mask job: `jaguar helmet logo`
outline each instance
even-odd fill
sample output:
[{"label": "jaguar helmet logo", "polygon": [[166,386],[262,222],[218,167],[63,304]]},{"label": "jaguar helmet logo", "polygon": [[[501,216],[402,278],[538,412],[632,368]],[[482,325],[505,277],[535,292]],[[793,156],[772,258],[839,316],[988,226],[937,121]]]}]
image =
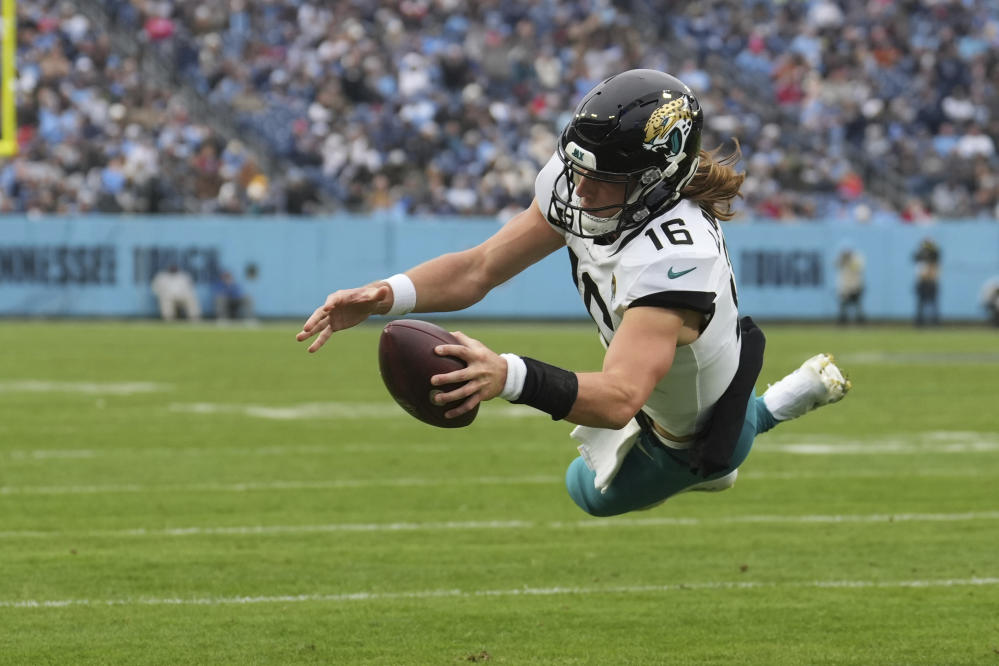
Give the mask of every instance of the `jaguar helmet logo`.
[{"label": "jaguar helmet logo", "polygon": [[659,152],[664,152],[671,157],[676,156],[682,160],[681,151],[693,125],[693,118],[697,112],[691,110],[689,101],[686,96],[680,96],[657,108],[651,115],[646,123],[643,147],[648,150]]}]

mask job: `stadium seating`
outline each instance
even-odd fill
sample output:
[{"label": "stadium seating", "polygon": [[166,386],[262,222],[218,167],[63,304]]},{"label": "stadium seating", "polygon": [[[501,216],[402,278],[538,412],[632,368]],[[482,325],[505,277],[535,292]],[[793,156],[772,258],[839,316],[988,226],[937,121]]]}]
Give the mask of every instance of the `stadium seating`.
[{"label": "stadium seating", "polygon": [[[556,134],[581,93],[616,70],[642,66],[670,70],[694,88],[708,113],[706,148],[739,138],[748,175],[741,212],[744,218],[916,222],[935,217],[999,217],[999,160],[995,145],[999,132],[999,7],[984,0],[959,2],[831,0],[684,3],[665,12],[651,0],[604,0],[471,2],[460,15],[451,2],[380,3],[229,0],[118,0],[88,4],[104,10],[110,35],[64,2],[35,0],[19,4],[21,154],[0,169],[2,210],[42,212],[301,212],[386,210],[400,214],[504,215],[531,202],[535,172],[551,153]],[[235,135],[223,136],[175,91],[155,86],[137,74],[139,62],[113,48],[122,35],[134,41],[143,57],[166,63],[179,88],[207,102],[212,116],[226,117]]]}]

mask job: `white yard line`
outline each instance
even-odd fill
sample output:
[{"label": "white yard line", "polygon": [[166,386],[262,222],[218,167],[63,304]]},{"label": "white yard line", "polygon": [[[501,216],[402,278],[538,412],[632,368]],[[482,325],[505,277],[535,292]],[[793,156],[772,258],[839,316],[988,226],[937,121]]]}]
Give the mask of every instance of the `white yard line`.
[{"label": "white yard line", "polygon": [[79,393],[91,395],[129,395],[172,390],[172,385],[152,382],[75,382],[36,380],[5,380],[0,382],[0,393]]},{"label": "white yard line", "polygon": [[934,478],[964,478],[968,479],[993,478],[997,476],[996,472],[978,467],[959,469],[918,469],[906,468],[902,471],[898,468],[884,469],[858,469],[778,472],[774,471],[753,471],[754,465],[748,465],[749,471],[740,467],[739,481],[757,480],[780,481],[849,479],[889,479],[898,484],[900,478],[910,479],[915,478],[925,479]]},{"label": "white yard line", "polygon": [[968,352],[956,351],[934,352],[917,351],[905,352],[878,351],[868,352],[850,352],[836,354],[837,362],[842,362],[844,366],[848,368],[852,365],[884,364],[891,365],[986,365],[999,363],[999,353],[991,352]]},{"label": "white yard line", "polygon": [[590,519],[570,521],[540,521],[518,520],[364,523],[338,523],[310,525],[198,526],[154,529],[148,528],[135,528],[81,531],[55,531],[49,532],[34,530],[0,532],[0,539],[37,538],[124,538],[208,536],[250,536],[350,532],[416,532],[544,529],[549,530],[603,529],[647,527],[711,526],[741,524],[854,524],[917,522],[963,522],[999,520],[999,510],[956,513],[905,513],[809,515],[761,515],[723,516],[703,518],[689,517],[669,517]]},{"label": "white yard line", "polygon": [[[469,441],[462,439],[451,444],[399,442],[333,442],[322,444],[278,444],[254,447],[227,446],[70,448],[52,449],[16,449],[0,453],[0,461],[54,461],[109,457],[119,459],[123,457],[232,456],[243,458],[250,456],[308,456],[390,450],[396,452],[403,448],[417,453],[466,451]],[[912,435],[888,435],[863,440],[825,435],[783,435],[779,432],[763,435],[754,444],[754,452],[774,452],[801,455],[862,455],[901,454],[925,452],[960,453],[989,452],[999,450],[999,434],[968,431],[931,431]],[[502,449],[534,449],[547,443],[531,441],[504,443]],[[345,409],[346,403],[322,403],[329,408]],[[571,443],[567,430],[563,443]],[[927,475],[938,475],[932,470],[927,470]]]},{"label": "white yard line", "polygon": [[840,443],[816,444],[763,445],[759,447],[759,451],[786,453],[790,454],[831,456],[840,455],[862,456],[877,455],[907,455],[919,452],[931,453],[974,453],[999,451],[999,442],[984,441],[973,443],[956,443],[932,445],[915,445],[900,443],[866,443],[846,444]]},{"label": "white yard line", "polygon": [[[0,498],[7,496],[94,495],[103,494],[145,494],[191,492],[238,493],[265,491],[339,490],[388,487],[434,487],[464,485],[539,485],[562,484],[562,476],[546,475],[492,477],[407,478],[252,481],[226,483],[170,484],[157,485],[141,484],[63,485],[53,486],[0,486]],[[898,471],[853,470],[832,472],[786,473],[751,472],[739,473],[743,481],[761,480],[780,481],[846,479],[873,479],[896,478]],[[996,475],[985,470],[955,471],[920,470],[916,472],[905,472],[908,478],[966,478],[970,479],[991,478]]]},{"label": "white yard line", "polygon": [[759,437],[753,445],[754,452],[774,452],[801,455],[886,455],[920,453],[969,453],[999,451],[999,433],[967,431],[931,431],[907,434],[900,433],[860,439],[856,437],[842,437],[826,434],[800,435],[783,433],[778,430]]},{"label": "white yard line", "polygon": [[287,481],[183,484],[148,485],[136,484],[83,485],[59,486],[0,486],[0,496],[27,495],[68,495],[77,494],[187,492],[241,492],[287,490],[331,490],[376,487],[426,487],[458,485],[543,485],[562,482],[562,477],[531,475],[515,477],[491,477],[401,478],[322,480],[308,481],[299,480]]},{"label": "white yard line", "polygon": [[828,580],[789,582],[747,581],[692,582],[660,585],[590,587],[523,587],[503,589],[470,590],[452,589],[423,590],[404,592],[362,592],[329,594],[311,593],[295,595],[218,597],[145,597],[106,599],[21,600],[0,600],[0,608],[29,609],[60,608],[79,606],[211,606],[304,603],[339,603],[448,598],[530,597],[584,596],[628,594],[663,594],[705,590],[804,589],[885,589],[971,587],[999,586],[999,577],[975,577],[959,579],[925,579],[890,581],[880,580]]},{"label": "white yard line", "polygon": [[[339,490],[394,487],[414,487],[531,485],[563,484],[563,477],[554,475],[525,475],[521,476],[486,476],[476,477],[341,479],[242,481],[228,483],[214,482],[183,484],[110,484],[32,486],[0,486],[0,498],[11,496],[35,496],[178,493],[184,492],[241,493],[265,491]],[[740,479],[747,481],[761,480],[768,481],[827,480],[836,479],[893,479],[899,476],[898,470],[858,470],[795,472],[740,472]],[[929,470],[905,471],[906,478],[963,478],[970,479],[995,478],[995,473],[988,470]]]},{"label": "white yard line", "polygon": [[[322,402],[285,405],[234,404],[199,402],[194,403],[170,403],[167,408],[172,412],[205,415],[232,414],[274,420],[331,419],[356,419],[413,418],[400,407],[390,402]],[[544,415],[539,411],[523,405],[497,404],[481,411],[480,416],[510,418],[536,418]]]},{"label": "white yard line", "polygon": [[[366,451],[399,451],[401,444],[388,442],[352,443],[331,442],[327,444],[299,445],[294,444],[253,447],[225,446],[175,447],[124,447],[76,449],[41,449],[0,451],[0,461],[6,457],[9,461],[73,460],[110,457],[115,459],[130,458],[231,456],[241,458],[278,456],[297,457],[362,453]],[[421,454],[431,452],[454,452],[458,445],[405,443],[407,449]],[[536,448],[538,443],[524,444],[523,449]],[[466,441],[460,446],[468,446]]]}]

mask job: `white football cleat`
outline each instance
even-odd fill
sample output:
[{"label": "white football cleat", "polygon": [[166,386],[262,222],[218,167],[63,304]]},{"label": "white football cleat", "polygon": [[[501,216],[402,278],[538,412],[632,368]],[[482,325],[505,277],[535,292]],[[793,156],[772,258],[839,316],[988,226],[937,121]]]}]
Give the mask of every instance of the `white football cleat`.
[{"label": "white football cleat", "polygon": [[784,421],[796,418],[818,407],[833,403],[842,399],[852,386],[835,363],[832,355],[821,353],[807,360],[796,370],[769,387],[763,396],[766,406],[777,421]]}]

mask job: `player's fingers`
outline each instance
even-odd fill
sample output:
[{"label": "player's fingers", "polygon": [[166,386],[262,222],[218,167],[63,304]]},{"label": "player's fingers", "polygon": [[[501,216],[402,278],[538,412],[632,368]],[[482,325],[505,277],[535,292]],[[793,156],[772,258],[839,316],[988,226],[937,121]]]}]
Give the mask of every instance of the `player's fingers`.
[{"label": "player's fingers", "polygon": [[435,346],[435,353],[440,356],[449,356],[459,358],[467,362],[473,358],[473,352],[469,347],[462,345],[453,345],[447,344]]},{"label": "player's fingers", "polygon": [[452,372],[431,376],[431,384],[435,386],[439,386],[456,383],[462,383],[471,379],[471,374],[467,368],[463,368]]},{"label": "player's fingers", "polygon": [[471,396],[457,407],[449,410],[445,414],[445,418],[452,419],[468,412],[475,408],[481,401],[480,396],[476,393]]},{"label": "player's fingers", "polygon": [[304,324],[302,329],[296,336],[296,340],[300,342],[308,339],[312,337],[322,329],[326,324],[325,318],[320,318],[318,322],[310,326],[308,321]]},{"label": "player's fingers", "polygon": [[327,315],[327,304],[316,309],[310,317],[306,321],[303,327],[302,331],[306,333],[312,333],[318,325]]},{"label": "player's fingers", "polygon": [[470,380],[464,383],[447,392],[441,392],[434,394],[432,398],[436,405],[444,405],[465,399],[475,394],[479,393],[483,385],[481,381]]},{"label": "player's fingers", "polygon": [[438,405],[444,405],[458,401],[467,398],[475,389],[468,390],[467,384],[446,392],[436,390],[432,396],[432,401]]},{"label": "player's fingers", "polygon": [[456,391],[445,393],[436,389],[431,392],[431,400],[433,404],[440,406],[454,402],[463,398],[461,396],[456,395]]},{"label": "player's fingers", "polygon": [[478,341],[466,335],[460,331],[455,331],[451,333],[453,334],[458,341],[467,347],[471,347],[479,343]]},{"label": "player's fingers", "polygon": [[308,351],[311,353],[318,351],[326,342],[331,336],[333,332],[332,328],[328,327],[322,329],[315,341],[309,346]]}]

